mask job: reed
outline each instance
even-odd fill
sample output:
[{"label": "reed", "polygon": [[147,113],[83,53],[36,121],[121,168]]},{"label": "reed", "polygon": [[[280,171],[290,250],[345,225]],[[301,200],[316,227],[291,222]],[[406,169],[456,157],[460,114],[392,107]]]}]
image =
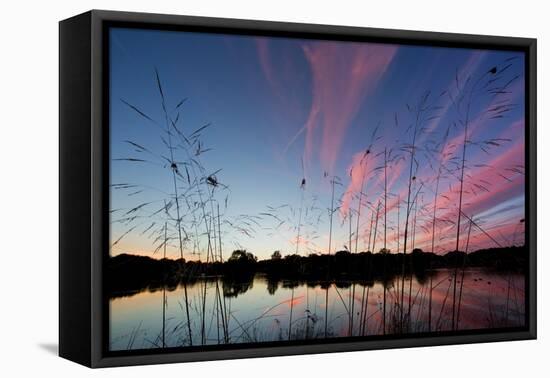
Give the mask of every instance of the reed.
[{"label": "reed", "polygon": [[[448,127],[445,133],[443,140],[441,144],[441,149],[439,150],[440,162],[437,172],[435,183],[435,187],[433,201],[432,233],[431,242],[431,252],[435,254],[435,241],[437,217],[438,200],[439,196],[440,182],[442,175],[443,170],[444,158],[443,154],[450,131],[450,127]],[[434,277],[430,276],[430,283],[428,311],[428,331],[431,332],[432,328],[432,316],[433,294],[433,278]],[[430,259],[430,267],[432,267],[432,259]]]},{"label": "reed", "polygon": [[384,150],[384,212],[384,267],[383,278],[384,276],[383,289],[383,313],[382,320],[383,334],[386,334],[386,304],[387,298],[386,279],[386,275],[387,253],[388,253],[387,246],[387,183],[387,168],[388,160],[387,147]]},{"label": "reed", "polygon": [[[328,258],[327,275],[328,273],[327,281],[330,276],[330,259],[332,248],[332,240],[333,222],[333,218],[335,211],[334,205],[335,195],[335,186],[337,182],[337,176],[332,176],[330,180],[331,188],[331,202],[329,212],[329,233],[328,248],[327,252],[329,259]],[[328,309],[329,289],[331,285],[330,281],[329,281],[325,290],[325,327],[324,332],[326,338],[328,335]]]},{"label": "reed", "polygon": [[409,176],[407,184],[407,196],[405,218],[405,225],[403,241],[403,252],[402,275],[400,310],[400,314],[401,332],[403,332],[404,313],[403,308],[404,310],[405,272],[405,259],[407,252],[407,242],[409,227],[409,221],[411,210],[411,205],[412,185],[416,178],[414,174],[414,169],[416,161],[415,159],[417,147],[416,144],[423,113],[430,93],[426,92],[422,97],[417,107],[411,144],[407,148],[409,152],[409,157],[410,161],[409,168]]},{"label": "reed", "polygon": [[469,222],[468,232],[467,237],[466,246],[463,259],[462,267],[462,271],[459,291],[457,308],[456,325],[456,331],[459,328],[460,314],[461,305],[463,289],[464,285],[465,273],[466,264],[468,252],[470,242],[470,238],[472,226],[472,222]]}]

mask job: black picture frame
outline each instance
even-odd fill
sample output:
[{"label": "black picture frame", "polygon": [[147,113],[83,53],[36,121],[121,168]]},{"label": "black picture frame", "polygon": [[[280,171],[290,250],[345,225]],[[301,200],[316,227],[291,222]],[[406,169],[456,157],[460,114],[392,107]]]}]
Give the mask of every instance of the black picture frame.
[{"label": "black picture frame", "polygon": [[[60,22],[59,81],[60,202],[59,251],[59,356],[90,367],[102,367],[289,355],[395,348],[536,339],[536,305],[536,39],[395,30],[258,21],[93,10]],[[529,268],[526,285],[527,326],[523,328],[443,334],[436,336],[418,334],[394,337],[370,337],[366,340],[340,338],[322,342],[292,342],[191,349],[150,350],[145,353],[124,353],[108,352],[106,348],[107,313],[108,305],[104,299],[102,281],[106,252],[108,248],[108,175],[109,169],[108,146],[108,93],[107,28],[112,25],[167,30],[184,30],[201,32],[378,42],[523,51],[526,55],[525,101],[526,129],[526,242],[529,252]]]}]

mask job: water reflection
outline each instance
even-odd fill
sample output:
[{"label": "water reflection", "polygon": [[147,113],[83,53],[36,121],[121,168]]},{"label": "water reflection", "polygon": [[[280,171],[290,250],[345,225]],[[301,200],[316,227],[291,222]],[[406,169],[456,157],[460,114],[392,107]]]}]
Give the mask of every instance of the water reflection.
[{"label": "water reflection", "polygon": [[[399,276],[385,282],[351,281],[341,280],[334,282],[285,280],[258,275],[236,281],[229,278],[208,278],[184,285],[151,289],[137,293],[126,293],[110,299],[110,345],[112,350],[138,349],[210,344],[257,342],[351,336],[360,336],[452,330],[453,270],[443,269],[427,275],[408,277],[403,284]],[[524,326],[525,318],[524,275],[515,273],[500,273],[477,269],[469,269],[464,272],[464,281],[458,280],[461,289],[457,313],[458,330]],[[430,312],[430,285],[433,289]]]}]

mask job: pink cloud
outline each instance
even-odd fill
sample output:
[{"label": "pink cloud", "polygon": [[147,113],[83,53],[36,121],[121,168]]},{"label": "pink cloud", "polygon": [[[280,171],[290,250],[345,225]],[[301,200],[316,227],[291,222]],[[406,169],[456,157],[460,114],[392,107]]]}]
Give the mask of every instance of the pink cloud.
[{"label": "pink cloud", "polygon": [[[324,42],[314,42],[303,46],[303,50],[311,69],[313,80],[312,101],[311,110],[305,125],[306,138],[304,155],[307,163],[319,157],[322,169],[328,172],[332,173],[336,161],[348,127],[355,117],[365,96],[374,89],[390,64],[397,50],[396,46],[388,45]],[[316,140],[320,137],[320,144]],[[318,152],[315,147],[319,146]]]},{"label": "pink cloud", "polygon": [[[487,119],[487,115],[489,114],[489,110],[496,106],[502,101],[502,97],[494,97],[492,101],[472,120],[469,122],[468,129],[467,140],[472,141],[473,138],[478,131],[489,126],[490,119]],[[458,150],[464,143],[464,133],[462,132],[446,142],[440,157],[444,163],[449,160]],[[516,98],[522,92],[521,89],[524,84],[523,80],[518,80],[511,91]],[[524,126],[517,124],[515,130],[517,131],[519,126]],[[516,121],[520,123],[524,121]]]},{"label": "pink cloud", "polygon": [[[509,215],[503,216],[498,215],[492,216],[489,224],[485,225],[476,217],[524,193],[525,178],[520,173],[509,171],[511,167],[524,166],[524,159],[523,120],[518,120],[503,131],[500,137],[513,139],[515,143],[483,166],[468,168],[463,201],[463,212],[478,221],[490,235],[504,245],[509,244],[501,235],[511,238],[516,237],[516,243],[522,243],[522,232],[518,233],[516,228],[519,221],[524,215],[520,213],[517,218],[509,219]],[[448,251],[455,248],[456,225],[444,224],[441,220],[447,219],[456,222],[457,214],[459,183],[454,178],[447,190],[442,190],[438,196],[438,212],[437,217],[440,221],[437,228],[435,241],[436,251]],[[433,195],[428,190],[424,199],[429,199],[429,202],[419,201],[425,211],[418,217],[415,238],[415,247],[431,250],[432,228]],[[496,247],[495,242],[477,228],[473,226],[470,243],[470,251],[486,247]],[[401,252],[403,246],[404,216],[405,210],[402,202],[401,207],[401,232],[399,236],[394,228],[387,240],[389,246],[395,253],[398,237],[400,240]],[[468,218],[462,217],[462,224],[460,248],[464,249],[468,230]],[[395,211],[397,206],[397,198],[393,198],[388,204],[388,212]],[[487,187],[491,192],[486,192],[474,187],[471,183],[478,183]],[[406,198],[406,187],[398,191],[402,201]],[[409,240],[407,249],[410,253],[412,235],[409,234]],[[395,212],[392,217],[394,223],[396,219]],[[442,240],[439,235],[447,235]],[[447,182],[441,186],[447,187]]]},{"label": "pink cloud", "polygon": [[270,61],[270,56],[269,51],[268,40],[264,38],[256,38],[255,40],[259,59],[262,70],[266,78],[269,83],[273,88],[277,88],[278,86]]},{"label": "pink cloud", "polygon": [[[300,129],[293,133],[284,151],[288,149],[301,135],[305,133],[304,160],[307,168],[313,159],[319,160],[322,169],[331,173],[342,145],[347,130],[357,114],[366,95],[373,91],[390,64],[397,50],[397,46],[392,45],[347,43],[319,41],[315,41],[302,45],[302,51],[311,71],[312,91],[312,99],[306,120]],[[268,39],[264,38],[255,39],[257,54],[262,71],[274,95],[282,105],[283,112],[298,113],[294,108],[298,106],[293,99],[292,94],[285,86],[293,81],[290,75],[296,69],[289,69],[282,56],[282,63],[275,66]]]},{"label": "pink cloud", "polygon": [[[523,175],[510,173],[507,169],[516,165],[523,165],[525,148],[523,140],[520,140],[503,153],[489,162],[487,166],[468,170],[469,177],[465,185],[466,192],[463,197],[463,214],[473,217],[521,194],[524,190],[525,181]],[[438,214],[438,219],[444,219],[457,220],[457,208],[459,193],[459,182],[457,182],[446,191],[442,192],[438,199],[438,208],[446,210]],[[423,232],[417,238],[419,244],[426,243],[431,240],[431,233]],[[471,183],[479,183],[489,188],[490,192],[483,191],[474,187]],[[487,243],[488,239],[486,235],[480,234],[475,244]],[[440,243],[439,247],[455,248],[449,241],[449,245]],[[463,226],[462,237],[463,239],[467,231]],[[431,220],[423,222],[426,225],[431,225]],[[467,222],[467,218],[462,217],[463,222]],[[517,127],[516,121],[511,127]],[[427,206],[433,208],[433,203]]]},{"label": "pink cloud", "polygon": [[[363,193],[367,195],[363,199],[363,206],[366,201],[371,199],[372,195],[379,193],[383,190],[384,182],[384,169],[375,169],[383,166],[384,162],[384,157],[382,153],[375,157],[373,154],[367,155],[369,157],[364,159],[365,151],[353,155],[351,164],[348,169],[350,173],[350,180],[342,198],[342,203],[340,208],[340,212],[342,216],[346,215],[355,199],[358,203],[357,196],[360,192],[364,177],[364,182]],[[407,163],[404,159],[400,159],[396,164],[389,164],[387,170],[387,187],[388,193],[391,193],[394,185],[401,175]],[[398,199],[390,195],[387,201],[387,209],[390,211],[397,206]]]},{"label": "pink cloud", "polygon": [[347,214],[355,196],[361,191],[361,187],[364,182],[366,187],[372,178],[370,174],[369,174],[377,164],[376,158],[371,155],[365,155],[365,151],[353,154],[351,166],[347,169],[350,174],[350,181],[346,189],[342,198],[342,204],[340,208],[340,212],[343,217]]}]

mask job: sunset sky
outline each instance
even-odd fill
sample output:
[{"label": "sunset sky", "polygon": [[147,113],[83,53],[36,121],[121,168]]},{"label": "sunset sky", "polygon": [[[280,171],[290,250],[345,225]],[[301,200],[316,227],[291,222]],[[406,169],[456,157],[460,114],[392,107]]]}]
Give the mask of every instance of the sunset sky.
[{"label": "sunset sky", "polygon": [[[412,198],[417,193],[415,205],[411,207],[407,253],[414,247],[431,250],[435,190],[438,168],[443,164],[436,213],[435,252],[442,253],[455,249],[460,164],[463,148],[465,118],[468,126],[463,201],[463,212],[480,226],[471,227],[469,249],[524,243],[525,176],[524,56],[517,52],[260,37],[115,28],[110,33],[111,184],[125,184],[129,187],[111,189],[111,254],[130,253],[159,257],[157,234],[167,220],[170,244],[167,250],[168,257],[179,257],[174,222],[156,213],[174,195],[171,167],[153,156],[168,156],[163,110],[154,70],[158,70],[170,116],[179,114],[178,127],[187,137],[205,124],[212,124],[201,132],[201,162],[208,174],[213,173],[228,190],[219,189],[216,197],[220,206],[224,257],[234,249],[245,248],[260,258],[268,258],[274,250],[303,254],[328,252],[331,177],[336,177],[331,253],[346,248],[355,251],[359,192],[364,178],[357,251],[379,250],[384,244],[383,190],[384,186],[384,150],[391,157],[387,169],[387,249],[402,252],[410,162],[410,146],[418,119]],[[199,229],[199,243],[190,239],[185,245],[185,258],[194,259],[193,250],[204,252],[204,237]],[[462,216],[460,249],[464,251],[470,222]],[[182,225],[194,234],[191,218],[182,210]],[[181,171],[186,156],[177,150],[175,158]],[[187,182],[180,178],[178,191],[185,194]],[[380,200],[378,224],[371,220]],[[138,108],[151,122],[122,101]],[[148,149],[146,153],[128,141]],[[186,97],[186,101],[176,110],[177,104]],[[128,211],[144,203],[137,211]]]}]

